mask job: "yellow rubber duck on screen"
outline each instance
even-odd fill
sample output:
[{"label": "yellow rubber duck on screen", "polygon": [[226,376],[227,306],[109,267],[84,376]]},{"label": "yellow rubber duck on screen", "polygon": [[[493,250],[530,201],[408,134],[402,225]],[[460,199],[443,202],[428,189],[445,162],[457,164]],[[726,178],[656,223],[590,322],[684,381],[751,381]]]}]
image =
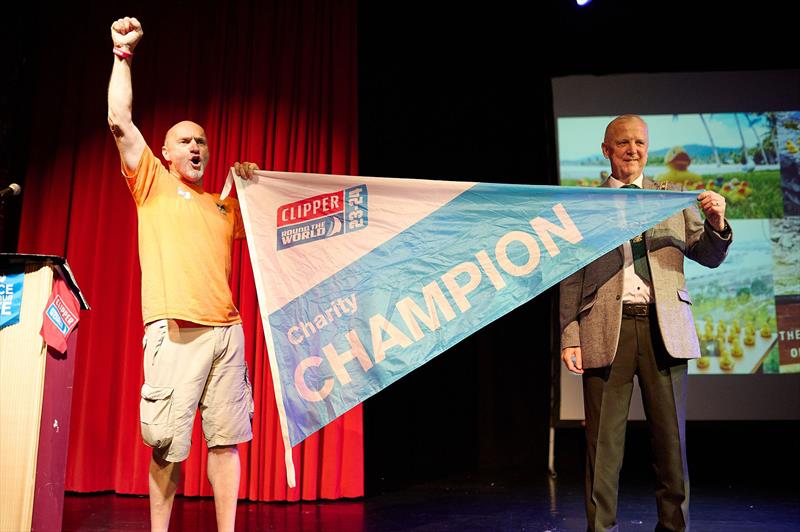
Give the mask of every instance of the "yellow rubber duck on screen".
[{"label": "yellow rubber duck on screen", "polygon": [[691,163],[691,158],[682,146],[676,146],[669,149],[665,155],[664,162],[668,169],[667,171],[657,176],[657,181],[676,183],[691,183],[701,181],[703,179],[699,174],[689,171],[688,168]]}]

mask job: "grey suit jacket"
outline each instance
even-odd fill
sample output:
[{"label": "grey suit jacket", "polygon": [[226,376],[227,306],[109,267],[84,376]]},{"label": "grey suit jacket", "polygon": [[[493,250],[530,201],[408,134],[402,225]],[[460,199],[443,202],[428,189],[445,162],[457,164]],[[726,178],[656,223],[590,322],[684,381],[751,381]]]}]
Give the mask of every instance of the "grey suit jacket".
[{"label": "grey suit jacket", "polygon": [[[697,358],[701,355],[691,310],[692,301],[686,288],[683,266],[684,256],[708,267],[717,267],[724,259],[732,239],[732,234],[723,237],[702,220],[699,210],[695,205],[676,214],[646,231],[647,253],[651,272],[652,288],[659,326],[668,353],[675,358]],[[583,369],[609,366],[614,358],[618,342],[622,317],[623,251],[620,246],[563,280],[560,285],[560,308],[561,348],[581,346]],[[654,181],[644,178],[643,189],[659,188]],[[677,190],[680,186],[670,185],[669,189]],[[608,186],[608,180],[600,186]]]}]

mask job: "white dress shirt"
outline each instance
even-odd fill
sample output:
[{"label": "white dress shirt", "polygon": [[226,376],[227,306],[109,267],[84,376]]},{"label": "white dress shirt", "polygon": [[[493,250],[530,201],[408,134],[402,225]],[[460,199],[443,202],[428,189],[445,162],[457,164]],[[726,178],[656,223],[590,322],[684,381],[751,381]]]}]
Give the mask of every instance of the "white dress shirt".
[{"label": "white dress shirt", "polygon": [[[623,245],[624,268],[623,275],[623,284],[622,299],[623,303],[641,303],[648,304],[653,301],[652,289],[649,283],[635,273],[630,242],[626,241]],[[620,188],[626,184],[610,176],[608,185],[612,188]],[[643,175],[639,175],[631,184],[634,184],[640,188],[643,188]]]}]

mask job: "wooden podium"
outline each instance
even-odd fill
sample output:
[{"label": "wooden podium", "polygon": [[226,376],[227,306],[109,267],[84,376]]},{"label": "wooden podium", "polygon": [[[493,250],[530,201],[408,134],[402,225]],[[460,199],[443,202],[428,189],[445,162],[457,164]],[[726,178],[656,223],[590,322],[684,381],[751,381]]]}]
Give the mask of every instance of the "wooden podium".
[{"label": "wooden podium", "polygon": [[24,273],[19,323],[0,328],[0,531],[61,530],[73,375],[77,338],[77,329],[68,338],[65,354],[48,348],[40,335],[45,307],[53,289],[54,276],[61,276],[76,296],[82,309],[89,309],[64,257],[45,255],[0,254],[0,275]]}]

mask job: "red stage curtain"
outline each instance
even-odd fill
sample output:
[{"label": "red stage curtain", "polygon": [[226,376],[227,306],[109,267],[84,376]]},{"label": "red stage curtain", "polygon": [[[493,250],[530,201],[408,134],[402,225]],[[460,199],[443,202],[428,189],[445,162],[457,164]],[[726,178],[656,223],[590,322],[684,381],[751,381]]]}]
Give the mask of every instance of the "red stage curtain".
[{"label": "red stage curtain", "polygon": [[[142,380],[140,281],[134,204],[120,174],[119,156],[106,124],[106,91],[112,63],[109,25],[123,15],[139,16],[145,33],[133,62],[134,120],[157,155],[167,129],[178,120],[192,119],[205,127],[213,156],[204,181],[207,190],[220,191],[229,166],[236,160],[256,161],[262,168],[286,171],[357,174],[356,0],[296,2],[168,3],[136,13],[119,13],[102,3],[57,17],[50,32],[36,30],[42,45],[34,102],[31,145],[19,245],[20,252],[65,254],[93,309],[82,316],[79,328],[66,489],[83,492],[107,490],[132,494],[146,494],[149,450],[140,440],[138,422],[139,391]],[[286,485],[283,450],[247,245],[237,243],[234,253],[233,293],[245,324],[247,356],[256,396],[253,442],[239,447],[243,466],[240,497],[256,500],[328,499],[363,496],[362,410],[358,407],[293,449],[299,487],[290,490]],[[183,494],[211,495],[206,475],[206,447],[196,422],[192,452],[184,467]]]}]

